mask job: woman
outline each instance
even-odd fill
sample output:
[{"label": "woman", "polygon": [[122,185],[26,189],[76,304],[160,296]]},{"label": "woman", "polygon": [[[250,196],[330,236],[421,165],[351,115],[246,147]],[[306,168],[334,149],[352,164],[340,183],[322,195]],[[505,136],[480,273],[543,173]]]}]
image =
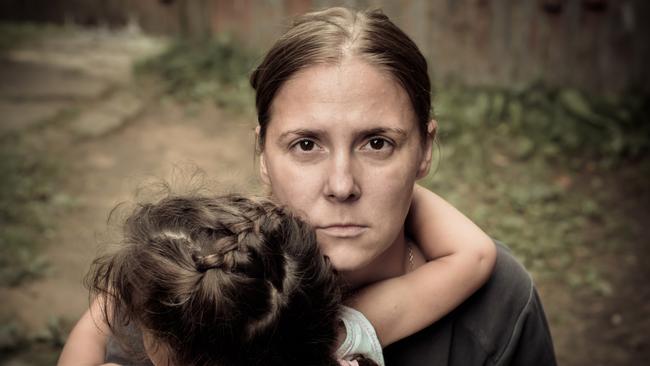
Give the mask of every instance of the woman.
[{"label": "woman", "polygon": [[[404,227],[416,180],[426,175],[430,165],[430,148],[437,124],[431,119],[430,88],[426,61],[414,43],[380,11],[357,12],[342,8],[335,8],[299,17],[291,29],[274,45],[250,79],[256,94],[261,176],[278,202],[290,206],[315,227],[319,245],[348,283],[357,288],[381,280],[403,278],[407,271],[403,264],[410,253]],[[488,283],[449,315],[422,331],[401,341],[385,350],[386,365],[456,364],[460,365],[493,364],[551,365],[555,363],[551,338],[542,308],[529,276],[500,246],[496,266]],[[398,299],[380,313],[362,311],[371,321],[382,338],[381,317],[412,317],[414,313],[432,313],[429,323],[439,318],[435,304],[421,300],[422,291],[388,281]],[[427,246],[424,253],[430,260],[447,256],[445,242],[450,242],[448,226],[463,227],[465,218],[437,197],[438,206],[425,224],[433,242],[441,244]],[[395,338],[413,333],[422,322],[421,318]],[[456,280],[441,273],[437,281],[447,285]],[[463,241],[464,232],[454,232],[454,240]],[[394,315],[395,308],[410,310]]]}]

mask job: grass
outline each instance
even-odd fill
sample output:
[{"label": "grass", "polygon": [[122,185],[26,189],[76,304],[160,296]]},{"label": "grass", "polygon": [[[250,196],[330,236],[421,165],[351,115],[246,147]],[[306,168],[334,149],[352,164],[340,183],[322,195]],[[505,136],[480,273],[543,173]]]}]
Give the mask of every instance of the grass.
[{"label": "grass", "polygon": [[72,327],[72,322],[57,318],[51,318],[46,329],[35,335],[28,335],[28,333],[20,323],[6,315],[0,315],[0,364],[16,364],[14,359],[13,363],[9,363],[12,358],[16,358],[20,359],[20,364],[31,365],[51,365],[55,364],[57,360],[65,341],[65,337],[70,331]]},{"label": "grass", "polygon": [[180,39],[173,42],[165,52],[153,58],[138,63],[135,68],[136,74],[154,75],[162,81],[164,91],[179,100],[186,102],[192,102],[208,99],[212,100],[221,107],[229,108],[240,111],[253,107],[253,94],[248,83],[248,75],[254,67],[257,57],[255,53],[241,48],[226,35],[221,37],[190,41]]},{"label": "grass", "polygon": [[632,162],[638,162],[641,169],[636,176],[637,181],[650,171],[650,164],[643,162],[650,150],[650,124],[646,123],[649,98],[632,94],[609,98],[589,96],[572,89],[550,89],[537,84],[521,90],[491,88],[472,88],[455,85],[442,86],[434,102],[440,127],[439,142],[441,156],[436,170],[424,183],[448,199],[494,237],[508,244],[536,276],[558,278],[571,288],[587,289],[605,297],[612,293],[612,285],[597,266],[584,259],[592,254],[624,250],[640,226],[624,216],[618,203],[622,187],[615,186],[617,170]]},{"label": "grass", "polygon": [[38,253],[45,243],[51,226],[50,219],[52,212],[51,202],[55,195],[55,182],[60,169],[55,161],[28,144],[22,137],[14,135],[3,137],[0,142],[0,207],[0,286],[16,286],[27,280],[41,276],[47,269],[47,260]]},{"label": "grass", "polygon": [[68,28],[55,25],[30,23],[26,22],[22,22],[18,23],[14,22],[0,21],[0,56],[6,54],[9,50],[17,48],[25,43],[29,42],[31,43],[41,38],[45,35],[51,35],[54,33],[60,33],[65,32]]},{"label": "grass", "polygon": [[[31,137],[26,133],[5,133],[0,136],[0,288],[7,288],[19,286],[37,278],[48,275],[49,269],[48,262],[41,252],[47,244],[52,228],[52,217],[61,211],[64,196],[57,194],[56,187],[61,171],[61,162],[46,152],[39,140],[34,138],[33,129]],[[17,317],[8,309],[2,308],[0,312],[0,363],[3,363],[19,353],[26,355],[21,359],[28,364],[54,364],[60,351],[63,331],[69,330],[69,325],[63,328],[60,320],[54,319],[48,327],[37,337],[31,336]],[[14,23],[0,22],[0,56],[27,43],[37,42],[42,36],[63,32],[65,28],[24,23]]]},{"label": "grass", "polygon": [[[56,193],[56,183],[61,173],[60,162],[50,157],[21,134],[4,135],[0,139],[0,225],[0,287],[14,287],[48,274],[49,267],[47,260],[41,252],[46,245],[52,229],[52,217],[59,212],[62,205],[61,196]],[[22,354],[21,359],[30,364],[55,364],[62,345],[62,329],[67,332],[69,328],[62,328],[60,320],[54,318],[50,325],[37,337],[30,336],[19,321],[10,313],[0,310],[0,364],[17,354]]]}]

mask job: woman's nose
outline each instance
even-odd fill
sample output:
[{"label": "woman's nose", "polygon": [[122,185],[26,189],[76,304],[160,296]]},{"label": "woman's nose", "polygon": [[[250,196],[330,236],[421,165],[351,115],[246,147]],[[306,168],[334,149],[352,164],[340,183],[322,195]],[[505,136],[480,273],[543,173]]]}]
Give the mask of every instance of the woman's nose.
[{"label": "woman's nose", "polygon": [[325,188],[325,194],[329,199],[341,202],[347,202],[357,200],[361,194],[361,190],[357,180],[355,172],[354,167],[348,154],[340,154],[331,161],[331,163]]}]

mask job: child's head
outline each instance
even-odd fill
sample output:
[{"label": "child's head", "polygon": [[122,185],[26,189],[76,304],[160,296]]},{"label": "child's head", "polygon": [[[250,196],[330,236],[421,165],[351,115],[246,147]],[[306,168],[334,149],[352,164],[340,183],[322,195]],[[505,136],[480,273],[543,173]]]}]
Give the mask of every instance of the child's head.
[{"label": "child's head", "polygon": [[265,200],[254,200],[234,195],[220,197],[188,196],[168,197],[152,204],[141,204],[125,221],[123,242],[118,252],[98,258],[94,263],[88,281],[92,293],[107,301],[104,310],[110,329],[118,339],[127,325],[138,327],[152,344],[148,344],[148,351],[164,355],[174,365],[337,365],[333,355],[341,295],[335,273],[318,251],[313,230],[293,215]]}]

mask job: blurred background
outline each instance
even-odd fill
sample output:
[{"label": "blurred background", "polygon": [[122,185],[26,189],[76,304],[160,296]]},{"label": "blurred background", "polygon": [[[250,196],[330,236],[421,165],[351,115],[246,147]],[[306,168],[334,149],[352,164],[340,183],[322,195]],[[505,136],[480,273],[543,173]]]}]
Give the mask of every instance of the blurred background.
[{"label": "blurred background", "polygon": [[531,272],[544,301],[560,365],[641,365],[650,358],[650,269],[645,264],[650,257],[650,66],[650,2],[639,0],[447,0],[358,1],[294,0],[5,0],[0,3],[0,365],[53,365],[71,327],[89,304],[82,280],[91,262],[111,233],[106,224],[110,208],[130,198],[142,183],[195,165],[205,170],[214,187],[221,191],[260,192],[254,150],[255,107],[247,76],[294,15],[334,5],[382,9],[418,43],[428,60],[435,90],[433,102],[440,129],[434,169],[422,183],[450,201],[494,237],[506,243]]}]

